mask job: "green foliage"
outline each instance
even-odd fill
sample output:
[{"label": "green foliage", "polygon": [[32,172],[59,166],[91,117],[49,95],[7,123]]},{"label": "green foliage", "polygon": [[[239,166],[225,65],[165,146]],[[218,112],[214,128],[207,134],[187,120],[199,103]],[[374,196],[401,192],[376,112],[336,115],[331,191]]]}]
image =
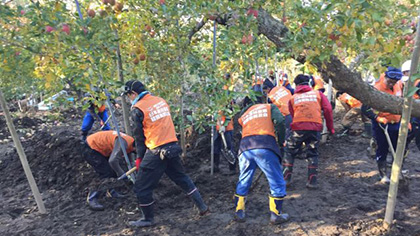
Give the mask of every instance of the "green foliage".
[{"label": "green foliage", "polygon": [[[80,94],[88,92],[99,99],[98,104],[105,100],[104,88],[108,89],[114,97],[118,96],[122,85],[118,77],[116,50],[120,46],[125,80],[138,79],[144,82],[150,91],[169,100],[176,123],[187,126],[193,124],[197,127],[210,123],[209,117],[221,111],[230,112],[227,106],[232,100],[247,95],[254,96],[249,90],[257,70],[261,76],[265,76],[268,69],[274,69],[276,62],[273,55],[278,51],[280,68],[296,74],[303,70],[315,73],[312,63],[324,63],[334,54],[347,65],[361,52],[367,55],[361,66],[362,70],[378,73],[384,70],[383,64],[398,67],[402,61],[407,58],[412,47],[413,18],[416,14],[415,2],[386,0],[370,1],[362,0],[314,1],[266,0],[244,1],[215,0],[177,1],[167,0],[161,5],[158,0],[120,0],[125,5],[122,11],[96,0],[80,0],[83,20],[79,18],[74,1],[47,1],[33,3],[29,1],[19,6],[11,4],[0,6],[0,77],[0,85],[9,98],[24,93],[39,92],[53,94],[65,88]],[[278,48],[263,35],[259,34],[258,24],[260,20],[257,9],[263,9],[278,19],[283,19],[290,32],[285,39],[286,48]],[[216,67],[212,61],[214,18],[227,19],[226,26],[217,25]],[[180,116],[181,96],[186,110],[190,111],[183,121]],[[289,60],[303,55],[307,60],[303,66]],[[207,23],[189,39],[189,33],[202,21]],[[229,72],[232,76],[232,81],[227,81],[222,77]],[[95,10],[95,17],[88,17],[88,9]],[[229,88],[229,94],[223,88],[226,84]],[[48,27],[52,27],[54,31],[48,32]],[[234,104],[234,113],[239,108]]]}]

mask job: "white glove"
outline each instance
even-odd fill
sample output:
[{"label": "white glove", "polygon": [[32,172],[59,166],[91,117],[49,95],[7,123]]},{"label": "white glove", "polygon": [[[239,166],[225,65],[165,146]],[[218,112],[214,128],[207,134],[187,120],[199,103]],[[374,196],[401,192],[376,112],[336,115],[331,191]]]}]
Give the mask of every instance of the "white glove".
[{"label": "white glove", "polygon": [[225,126],[220,126],[219,129],[220,134],[221,132],[225,132],[226,129]]}]

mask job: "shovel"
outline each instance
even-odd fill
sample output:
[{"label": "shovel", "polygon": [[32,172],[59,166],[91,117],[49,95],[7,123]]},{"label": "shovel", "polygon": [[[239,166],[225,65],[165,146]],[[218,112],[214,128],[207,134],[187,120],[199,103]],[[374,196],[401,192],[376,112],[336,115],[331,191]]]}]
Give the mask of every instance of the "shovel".
[{"label": "shovel", "polygon": [[104,123],[103,121],[102,127],[101,125],[100,130],[104,130],[103,129],[110,120],[112,116],[111,114]]},{"label": "shovel", "polygon": [[[389,150],[390,149],[393,156],[393,160],[395,160],[396,156],[396,154],[392,144],[392,142],[389,135],[388,130],[388,126],[387,124],[384,128],[380,123],[379,125],[384,132],[385,135],[389,146]],[[403,183],[404,182],[406,182],[406,179],[402,171],[402,167],[400,173],[401,175]]]},{"label": "shovel", "polygon": [[221,151],[222,156],[231,164],[235,164],[236,160],[236,157],[234,153],[230,150],[227,147],[226,138],[225,140],[224,132],[220,132],[221,137],[224,145],[224,147]]},{"label": "shovel", "polygon": [[127,178],[135,171],[136,171],[137,167],[134,167],[132,168],[125,173],[119,177],[118,178],[117,180],[121,180]]}]

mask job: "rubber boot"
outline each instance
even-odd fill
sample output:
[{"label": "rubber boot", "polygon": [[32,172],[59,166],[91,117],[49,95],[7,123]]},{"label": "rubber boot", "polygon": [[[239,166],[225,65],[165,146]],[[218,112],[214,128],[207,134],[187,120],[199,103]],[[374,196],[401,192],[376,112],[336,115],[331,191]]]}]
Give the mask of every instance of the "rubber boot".
[{"label": "rubber boot", "polygon": [[390,183],[390,180],[387,175],[387,165],[386,161],[381,161],[383,162],[377,162],[378,166],[379,173],[380,177],[380,182],[384,184],[386,184]]},{"label": "rubber boot", "polygon": [[246,196],[242,196],[235,194],[235,213],[234,217],[236,221],[240,222],[244,222],[245,220],[245,210]]},{"label": "rubber boot", "polygon": [[291,184],[292,175],[293,169],[293,164],[288,164],[284,163],[283,166],[283,173],[284,179],[286,183],[286,186],[290,186]]},{"label": "rubber boot", "polygon": [[149,227],[154,225],[155,224],[154,221],[153,204],[146,206],[140,206],[143,216],[142,218],[136,221],[130,221],[128,226],[140,228],[145,227]]},{"label": "rubber boot", "polygon": [[201,216],[204,215],[209,212],[209,208],[204,202],[198,190],[195,190],[190,196],[193,201],[195,205],[199,210],[199,213]]},{"label": "rubber boot", "polygon": [[368,155],[371,157],[369,158],[376,159],[376,155],[377,145],[376,140],[373,138],[370,139],[370,144],[367,150],[368,151]]},{"label": "rubber boot", "polygon": [[362,137],[367,138],[371,138],[372,136],[372,127],[371,123],[364,123],[364,132],[362,133]]},{"label": "rubber boot", "polygon": [[106,196],[111,198],[122,199],[126,197],[127,196],[118,192],[114,189],[108,189],[107,194],[106,192]]},{"label": "rubber boot", "polygon": [[312,165],[308,165],[308,181],[306,185],[307,188],[314,189],[318,188],[317,175],[317,166]]},{"label": "rubber boot", "polygon": [[270,223],[273,224],[280,224],[288,221],[290,217],[289,216],[288,214],[282,212],[283,197],[277,197],[269,196],[269,205],[271,214],[270,219]]},{"label": "rubber boot", "polygon": [[96,191],[92,192],[90,192],[87,197],[87,202],[89,206],[90,209],[96,211],[100,211],[104,210],[104,206],[98,202],[100,194],[101,196],[100,192]]}]

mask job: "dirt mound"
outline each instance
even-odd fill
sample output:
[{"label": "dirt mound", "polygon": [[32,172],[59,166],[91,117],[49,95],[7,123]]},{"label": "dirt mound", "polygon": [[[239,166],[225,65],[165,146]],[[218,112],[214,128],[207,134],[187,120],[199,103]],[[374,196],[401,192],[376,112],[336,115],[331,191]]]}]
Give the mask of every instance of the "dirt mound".
[{"label": "dirt mound", "polygon": [[[0,202],[0,225],[0,235],[196,235],[275,235],[416,235],[420,234],[420,168],[419,151],[413,147],[404,167],[409,170],[410,191],[400,192],[395,216],[396,226],[388,233],[381,227],[387,197],[388,187],[377,183],[376,162],[367,156],[368,139],[361,138],[357,130],[361,130],[362,126],[356,126],[355,136],[336,137],[320,148],[320,187],[316,190],[305,189],[306,177],[306,161],[296,159],[296,170],[293,176],[293,185],[287,189],[288,196],[283,209],[292,216],[291,221],[280,226],[268,225],[269,214],[268,203],[269,188],[264,175],[254,184],[247,200],[247,223],[241,224],[233,221],[232,215],[234,211],[233,196],[238,176],[226,176],[219,174],[211,176],[206,172],[210,165],[210,132],[199,134],[192,132],[187,135],[189,148],[186,158],[186,170],[196,184],[212,211],[210,215],[198,218],[191,202],[180,189],[166,177],[162,178],[154,194],[157,226],[152,228],[133,230],[126,226],[127,221],[137,219],[141,215],[137,208],[137,203],[134,193],[122,200],[106,198],[100,199],[107,209],[102,212],[93,212],[88,209],[84,201],[89,185],[96,175],[80,155],[79,130],[80,115],[76,115],[77,119],[69,119],[57,125],[40,125],[39,120],[22,118],[17,124],[18,129],[30,127],[35,123],[36,131],[32,136],[26,138],[23,143],[32,171],[42,194],[48,211],[48,215],[41,215],[37,212],[35,203],[17,155],[11,143],[0,144],[0,170]],[[240,135],[237,129],[235,133],[236,148]],[[222,160],[222,171],[228,169],[226,161]]]}]

